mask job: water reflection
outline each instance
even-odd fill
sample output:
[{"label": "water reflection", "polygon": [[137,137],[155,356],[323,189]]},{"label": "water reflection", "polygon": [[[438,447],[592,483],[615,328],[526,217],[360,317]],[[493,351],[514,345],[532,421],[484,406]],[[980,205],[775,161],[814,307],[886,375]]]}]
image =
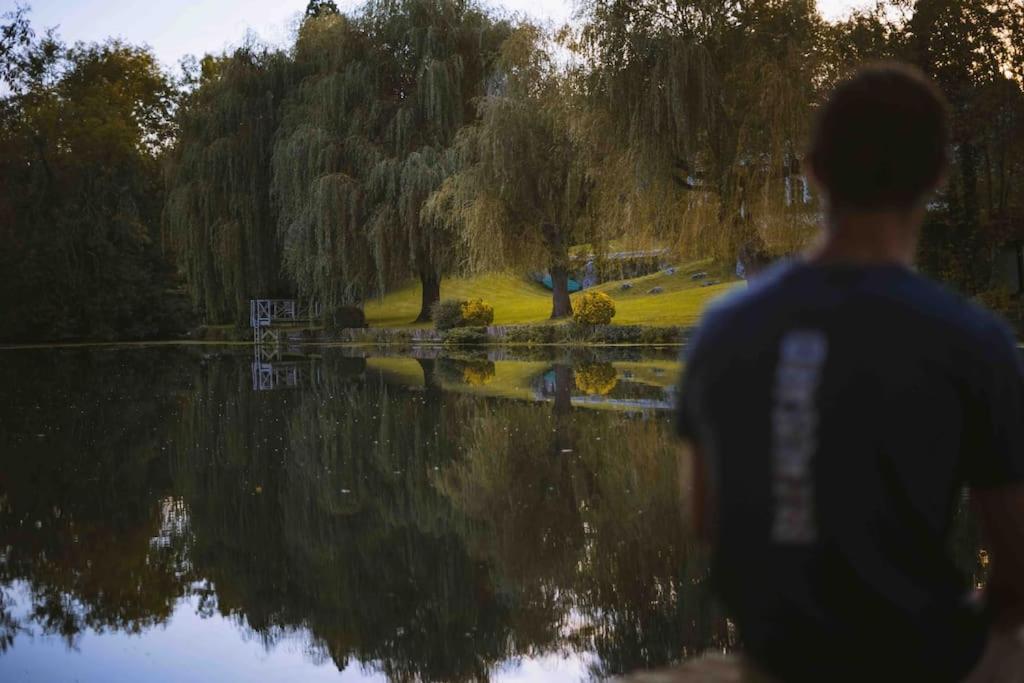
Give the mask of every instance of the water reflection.
[{"label": "water reflection", "polygon": [[[574,657],[594,677],[673,662],[709,648],[726,649],[736,644],[727,622],[708,597],[706,559],[690,537],[683,516],[690,475],[672,440],[668,412],[678,367],[669,355],[510,356],[506,353],[381,355],[331,348],[273,358],[262,376],[246,353],[195,348],[7,352],[0,374],[4,394],[0,446],[0,587],[0,664],[33,641],[31,668],[59,649],[74,647],[86,658],[97,633],[114,639],[163,627],[171,634],[198,629],[196,618],[233,625],[215,639],[226,660],[253,637],[272,653],[284,643],[300,642],[304,660],[362,676],[377,672],[393,680],[484,680],[539,661]],[[166,680],[189,679],[188,671],[165,659],[161,671]]]}]

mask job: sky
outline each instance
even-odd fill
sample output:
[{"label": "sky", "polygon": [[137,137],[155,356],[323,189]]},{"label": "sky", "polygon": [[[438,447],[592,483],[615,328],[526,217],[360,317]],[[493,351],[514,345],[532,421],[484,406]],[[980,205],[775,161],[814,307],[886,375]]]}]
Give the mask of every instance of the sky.
[{"label": "sky", "polygon": [[[101,41],[108,37],[119,37],[130,43],[149,45],[165,65],[172,67],[186,54],[201,56],[206,53],[218,53],[241,42],[247,32],[253,32],[264,41],[276,45],[286,45],[309,0],[22,0],[31,7],[30,18],[38,33],[42,28],[56,26],[62,39],[67,43]],[[489,0],[487,4],[498,5],[540,20],[560,24],[571,16],[575,0]],[[870,5],[872,0],[818,0],[821,11],[828,19],[844,16],[852,8]],[[342,12],[361,4],[359,0],[335,0]],[[0,0],[0,14],[14,9],[16,0]]]}]

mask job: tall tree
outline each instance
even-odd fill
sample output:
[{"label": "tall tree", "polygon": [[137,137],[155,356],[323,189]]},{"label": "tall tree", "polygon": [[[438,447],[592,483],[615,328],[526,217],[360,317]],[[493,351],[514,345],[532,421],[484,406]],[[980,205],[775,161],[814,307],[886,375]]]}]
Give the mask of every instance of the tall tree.
[{"label": "tall tree", "polygon": [[167,200],[163,214],[163,230],[177,253],[194,299],[208,321],[242,323],[248,318],[248,299],[291,294],[294,288],[282,276],[276,212],[270,200],[271,156],[281,102],[290,82],[290,64],[285,54],[247,43],[229,55],[203,58],[199,86],[182,102],[178,115],[179,136],[168,157],[166,171]]},{"label": "tall tree", "polygon": [[427,215],[448,220],[460,228],[472,265],[479,268],[509,267],[548,268],[553,286],[552,319],[572,314],[568,290],[569,250],[573,244],[593,238],[591,215],[588,209],[592,183],[583,160],[581,142],[570,127],[575,99],[567,90],[569,83],[544,48],[545,34],[536,26],[525,24],[518,27],[502,47],[500,76],[494,80],[488,94],[479,101],[479,120],[462,130],[458,144],[461,168],[428,202]]},{"label": "tall tree", "polygon": [[[285,266],[303,289],[326,299],[330,303],[356,303],[364,296],[414,275],[420,279],[423,297],[419,320],[428,319],[431,305],[439,298],[440,278],[455,266],[457,241],[444,224],[425,217],[421,206],[455,168],[450,148],[459,128],[474,117],[473,100],[481,95],[507,28],[471,2],[459,0],[401,0],[369,3],[356,17],[309,18],[301,28],[295,57],[304,79],[289,102],[274,154],[275,196],[282,207],[279,225],[286,244]],[[310,143],[333,150],[330,154],[310,154]]]},{"label": "tall tree", "polygon": [[593,0],[582,7],[583,27],[569,44],[582,55],[587,71],[587,89],[598,117],[598,138],[618,142],[610,146],[613,163],[604,163],[601,184],[612,188],[599,193],[612,202],[601,214],[634,230],[652,230],[664,240],[674,240],[683,252],[729,258],[749,239],[775,242],[779,251],[789,250],[810,232],[810,212],[805,209],[797,162],[811,107],[817,97],[819,43],[823,24],[812,3],[802,0],[738,0],[734,2],[647,0],[637,3]]},{"label": "tall tree", "polygon": [[174,272],[159,249],[159,213],[162,200],[158,156],[174,132],[171,119],[174,87],[149,50],[114,42],[65,48],[52,32],[37,39],[23,10],[8,16],[9,23],[0,28],[0,155],[0,268],[5,273],[0,288],[0,303],[5,313],[2,338],[36,340],[75,338],[145,337],[178,333],[184,325],[184,299],[178,294]]},{"label": "tall tree", "polygon": [[926,234],[926,264],[967,293],[975,294],[991,287],[994,248],[1011,239],[1024,240],[1024,192],[1019,191],[1024,177],[1024,148],[1021,143],[1024,118],[1024,5],[1013,0],[918,0],[901,36],[906,56],[934,78],[949,100],[953,117],[953,164],[944,198],[945,210],[933,212]]},{"label": "tall tree", "polygon": [[277,214],[275,230],[281,242],[283,268],[301,293],[323,302],[329,313],[338,306],[360,303],[374,284],[372,247],[366,233],[365,167],[380,154],[374,143],[381,126],[381,113],[374,95],[378,87],[371,45],[365,35],[350,18],[341,15],[307,19],[301,26],[294,54],[297,83],[288,92],[270,160],[271,179],[270,191]]}]

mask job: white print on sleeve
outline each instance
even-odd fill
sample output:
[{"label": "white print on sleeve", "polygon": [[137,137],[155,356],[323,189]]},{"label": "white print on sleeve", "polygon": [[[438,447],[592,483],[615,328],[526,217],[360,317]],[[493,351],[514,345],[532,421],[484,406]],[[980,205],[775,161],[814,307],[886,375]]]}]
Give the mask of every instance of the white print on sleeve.
[{"label": "white print on sleeve", "polygon": [[817,533],[815,515],[814,484],[811,463],[818,446],[817,433],[819,417],[816,396],[828,350],[827,339],[822,332],[814,330],[796,330],[788,333],[781,340],[773,400],[772,489],[774,504],[773,541],[786,544],[808,544],[815,541]]}]

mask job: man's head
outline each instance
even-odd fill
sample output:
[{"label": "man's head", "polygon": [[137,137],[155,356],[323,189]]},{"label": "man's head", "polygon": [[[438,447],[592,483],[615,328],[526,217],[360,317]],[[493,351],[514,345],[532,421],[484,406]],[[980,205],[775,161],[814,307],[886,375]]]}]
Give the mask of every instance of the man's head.
[{"label": "man's head", "polygon": [[950,135],[948,105],[934,84],[915,68],[893,63],[883,63],[863,68],[836,88],[818,113],[808,157],[809,170],[827,197],[832,212],[865,211],[872,212],[909,210],[919,207],[925,199],[942,181],[947,170]]}]

